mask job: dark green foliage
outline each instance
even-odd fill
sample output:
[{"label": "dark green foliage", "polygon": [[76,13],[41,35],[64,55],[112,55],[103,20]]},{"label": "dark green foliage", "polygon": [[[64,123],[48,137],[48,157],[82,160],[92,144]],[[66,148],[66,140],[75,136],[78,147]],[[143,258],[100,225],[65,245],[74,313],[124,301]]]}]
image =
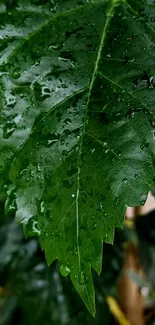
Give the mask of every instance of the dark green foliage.
[{"label": "dark green foliage", "polygon": [[105,245],[104,249],[107,259],[103,264],[103,271],[100,278],[94,274],[94,280],[96,292],[97,315],[95,319],[90,315],[72,286],[69,278],[64,278],[60,275],[58,263],[54,263],[51,267],[46,266],[44,255],[40,250],[37,239],[25,240],[21,228],[15,225],[14,221],[10,220],[0,228],[0,284],[5,290],[5,294],[0,296],[0,325],[27,325],[35,325],[43,324],[47,325],[51,324],[55,325],[88,325],[86,324],[98,325],[102,324],[109,325],[113,323],[113,318],[105,301],[106,295],[115,292],[115,286],[121,268],[122,260],[121,246],[123,242],[123,238],[119,235],[117,238],[115,248],[110,245]]},{"label": "dark green foliage", "polygon": [[143,216],[138,217],[136,220],[136,229],[139,240],[139,253],[142,265],[149,282],[151,283],[151,287],[154,292],[155,288],[155,275],[154,277],[155,269],[155,210],[153,210],[153,211]]}]

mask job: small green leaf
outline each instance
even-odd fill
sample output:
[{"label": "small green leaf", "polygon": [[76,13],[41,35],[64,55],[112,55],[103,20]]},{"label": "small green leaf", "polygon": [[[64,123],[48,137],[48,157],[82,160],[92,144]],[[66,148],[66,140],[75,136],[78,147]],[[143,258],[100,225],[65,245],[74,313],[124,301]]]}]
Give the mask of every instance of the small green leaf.
[{"label": "small green leaf", "polygon": [[29,1],[19,0],[15,2],[1,2],[0,7],[1,40],[0,47],[0,93],[1,97],[0,110],[0,194],[7,195],[7,210],[11,206],[16,206],[16,220],[24,225],[26,235],[38,235],[48,263],[52,263],[55,259],[59,259],[62,273],[66,274],[66,265],[73,283],[91,313],[95,314],[95,302],[91,268],[100,273],[102,261],[102,241],[113,243],[114,228],[123,226],[124,213],[127,205],[132,206],[144,204],[150,186],[154,183],[155,169],[155,118],[154,109],[155,87],[154,83],[155,71],[154,59],[155,45],[155,32],[153,19],[155,12],[154,6],[148,1],[128,0],[60,1]]}]

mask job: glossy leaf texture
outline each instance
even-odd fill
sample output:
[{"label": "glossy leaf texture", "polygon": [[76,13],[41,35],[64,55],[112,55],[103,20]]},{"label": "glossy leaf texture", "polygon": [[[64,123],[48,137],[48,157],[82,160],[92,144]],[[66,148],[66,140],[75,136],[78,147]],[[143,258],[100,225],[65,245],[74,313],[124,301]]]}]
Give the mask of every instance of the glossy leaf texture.
[{"label": "glossy leaf texture", "polygon": [[[93,271],[93,276],[96,295],[96,316],[94,319],[88,312],[79,296],[74,289],[69,277],[65,278],[60,275],[58,262],[54,262],[51,266],[47,266],[44,256],[39,247],[37,238],[24,239],[24,235],[20,226],[17,226],[10,216],[0,227],[0,286],[1,290],[0,301],[0,325],[10,325],[14,324],[19,325],[39,325],[43,324],[48,325],[92,325],[111,324],[114,320],[106,302],[106,295],[113,295],[116,291],[116,286],[120,273],[123,260],[122,246],[125,243],[126,237],[123,231],[116,231],[115,242],[115,246],[104,244],[104,251],[105,257],[103,261],[103,270],[100,277]],[[110,257],[110,264],[108,263]]]},{"label": "glossy leaf texture", "polygon": [[61,272],[65,276],[69,275],[74,285],[91,313],[95,314],[94,290],[92,281],[91,268],[100,273],[102,261],[102,241],[113,243],[114,228],[123,226],[124,211],[127,205],[132,206],[144,204],[148,191],[154,180],[155,166],[155,107],[154,103],[155,97],[154,77],[155,71],[154,55],[155,51],[155,28],[154,24],[155,8],[152,1],[124,0],[64,0],[49,0],[13,1],[0,1],[0,94],[1,98],[0,107],[0,194],[7,196],[6,211],[16,209],[16,221],[23,223],[27,237],[35,234],[39,236],[41,246],[45,253],[48,264],[52,263],[55,259],[59,259]]}]

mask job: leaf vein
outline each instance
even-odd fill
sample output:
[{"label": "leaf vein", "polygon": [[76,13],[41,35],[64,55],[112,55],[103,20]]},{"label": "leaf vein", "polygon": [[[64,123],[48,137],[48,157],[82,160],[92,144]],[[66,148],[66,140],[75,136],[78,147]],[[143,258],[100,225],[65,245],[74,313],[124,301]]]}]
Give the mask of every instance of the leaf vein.
[{"label": "leaf vein", "polygon": [[83,141],[87,119],[88,109],[90,101],[91,94],[94,82],[96,77],[96,73],[97,73],[100,60],[102,51],[105,41],[108,28],[114,13],[115,4],[119,1],[117,0],[112,0],[111,6],[108,12],[107,13],[107,18],[103,27],[103,29],[101,38],[98,50],[96,59],[92,76],[89,87],[88,97],[85,111],[83,128],[82,132],[80,145],[79,148],[78,170],[77,184],[76,203],[76,213],[77,233],[77,247],[79,259],[79,268],[81,268],[79,243],[79,199],[80,179],[81,169],[79,166],[82,150]]},{"label": "leaf vein", "polygon": [[[32,32],[20,42],[20,43],[16,48],[8,57],[8,61],[11,60],[12,57],[15,56],[18,51],[19,50],[21,49],[23,45],[27,42],[35,35],[41,30],[45,27],[47,26],[55,20],[61,18],[61,17],[65,17],[79,10],[89,7],[91,4],[92,3],[87,3],[84,5],[82,5],[78,7],[73,8],[67,11],[56,14],[53,18],[53,16],[47,21],[40,25],[37,29]],[[103,3],[103,0],[100,0],[95,3],[96,4]]]},{"label": "leaf vein", "polygon": [[33,126],[31,132],[28,136],[15,154],[12,161],[12,165],[14,162],[14,161],[22,150],[23,150],[27,143],[29,139],[32,135],[35,130],[37,130],[37,129],[42,121],[48,117],[51,113],[62,105],[64,105],[67,101],[71,99],[75,96],[84,92],[87,90],[87,87],[85,87],[75,92],[69,96],[68,95],[65,99],[58,103],[54,106],[46,113],[43,116],[34,127]]}]

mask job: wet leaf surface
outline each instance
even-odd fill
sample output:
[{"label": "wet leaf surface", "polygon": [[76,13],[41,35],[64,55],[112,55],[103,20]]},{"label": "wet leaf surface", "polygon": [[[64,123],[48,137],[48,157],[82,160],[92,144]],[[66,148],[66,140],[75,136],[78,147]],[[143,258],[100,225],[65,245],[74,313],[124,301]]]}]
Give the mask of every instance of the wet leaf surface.
[{"label": "wet leaf surface", "polygon": [[[70,325],[83,325],[90,324],[94,325],[107,324],[113,324],[114,320],[106,302],[106,296],[116,292],[116,282],[120,273],[121,267],[123,260],[123,254],[121,254],[121,248],[125,239],[122,232],[116,231],[115,246],[104,244],[104,252],[106,257],[103,261],[103,270],[100,277],[93,271],[93,276],[96,294],[96,306],[97,312],[95,318],[90,315],[73,286],[69,278],[66,278],[60,275],[58,262],[54,262],[51,266],[47,266],[44,255],[39,246],[38,240],[35,238],[25,240],[21,227],[17,226],[11,218],[0,227],[0,287],[1,291],[0,300],[0,308],[1,312],[0,325],[24,325],[28,324],[33,325],[39,324]],[[110,265],[108,262],[110,257]],[[2,287],[4,293],[2,295]]]},{"label": "wet leaf surface", "polygon": [[100,274],[102,261],[102,242],[113,242],[114,227],[123,227],[123,218],[126,205],[132,206],[144,204],[149,189],[154,181],[155,163],[154,148],[155,150],[154,79],[155,70],[154,59],[155,41],[154,16],[155,10],[152,2],[148,1],[117,0],[71,1],[39,1],[7,1],[0,3],[0,94],[1,98],[0,107],[0,190],[1,195],[8,196],[6,210],[16,210],[16,220],[24,225],[26,235],[38,235],[48,263],[52,263],[55,259],[59,259],[62,273],[66,276],[69,274],[74,285],[92,314],[95,314],[94,291],[92,282],[91,267]]}]

